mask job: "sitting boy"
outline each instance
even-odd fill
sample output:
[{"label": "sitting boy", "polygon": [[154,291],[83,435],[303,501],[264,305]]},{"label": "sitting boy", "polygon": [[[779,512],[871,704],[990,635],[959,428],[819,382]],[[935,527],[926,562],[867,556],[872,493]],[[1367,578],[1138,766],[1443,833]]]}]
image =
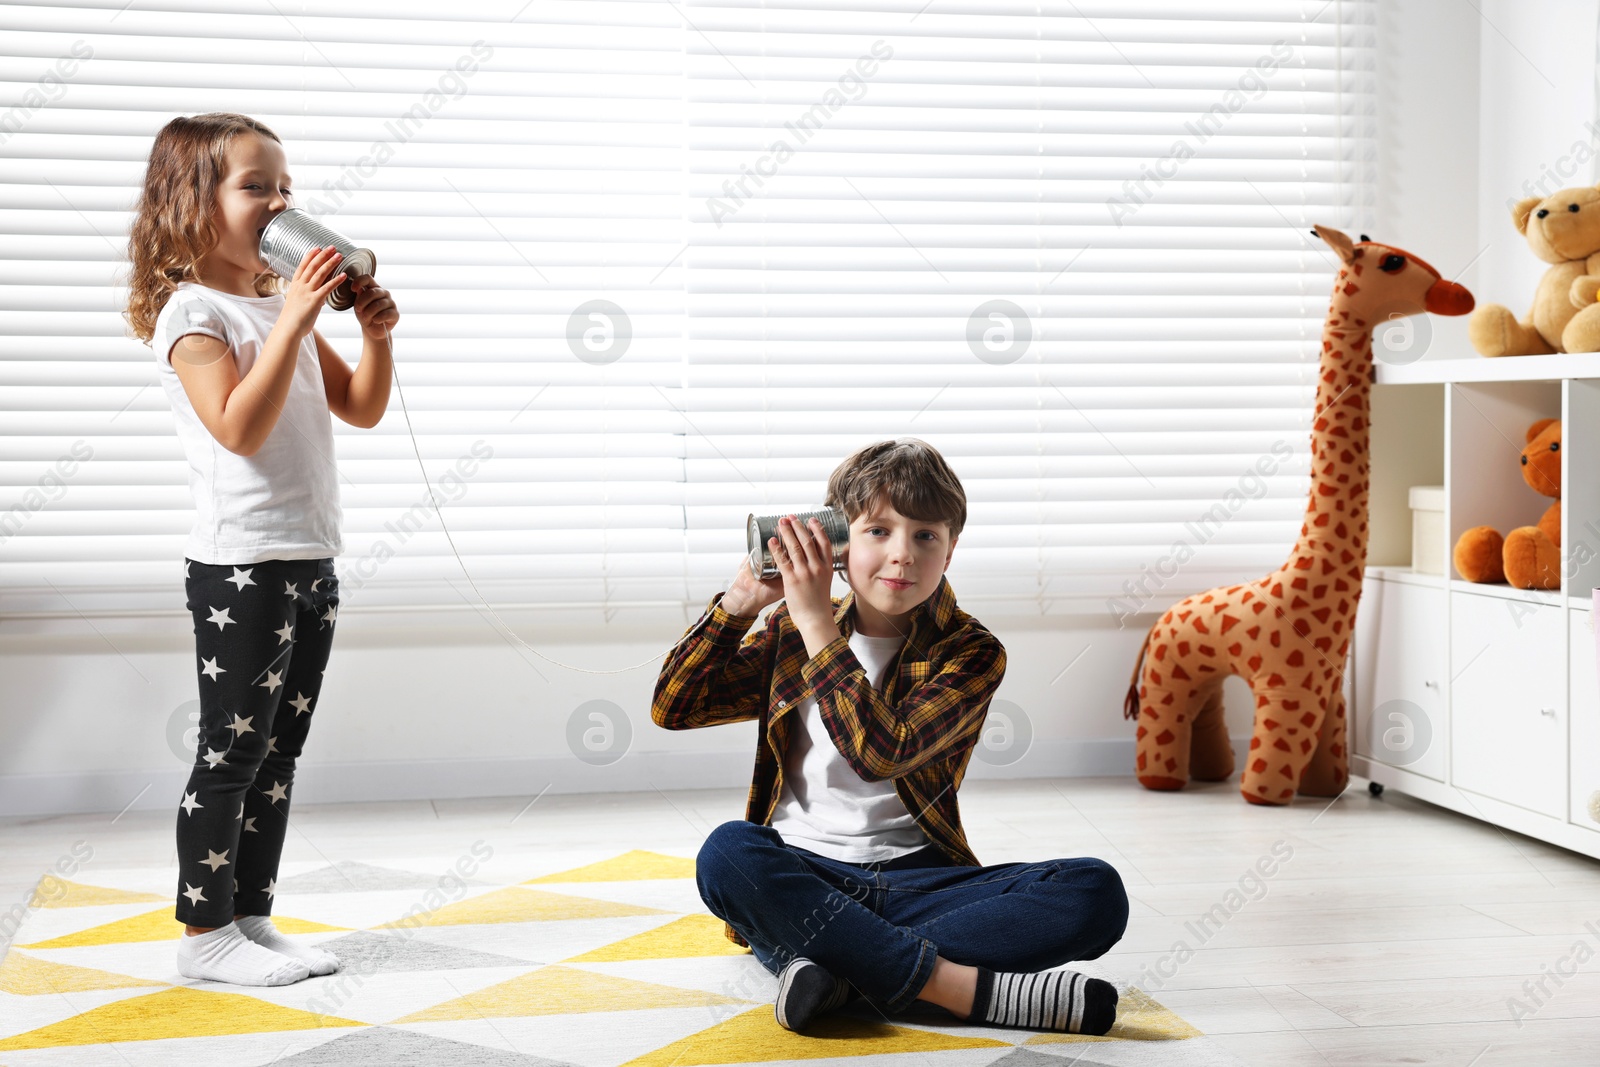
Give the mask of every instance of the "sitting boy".
[{"label": "sitting boy", "polygon": [[[1103,861],[1086,858],[980,866],[965,840],[956,795],[1005,667],[1005,649],[987,629],[959,608],[944,573],[966,518],[965,491],[943,457],[924,441],[904,440],[872,444],[846,459],[829,478],[827,502],[850,520],[846,598],[833,600],[831,546],[817,519],[804,528],[787,516],[769,545],[781,574],[760,582],[742,559],[733,580],[670,653],[658,678],[651,715],[660,727],[682,729],[759,719],[760,731],[746,818],[714,828],[697,855],[697,884],[704,903],[779,981],[777,1022],[795,1032],[859,992],[883,1012],[897,1012],[922,999],[975,1022],[1099,1035],[1113,1025],[1118,994],[1110,983],[1069,971],[1037,973],[1106,952],[1124,933],[1129,905],[1118,873]],[[761,630],[745,637],[760,610],[782,599]]]}]

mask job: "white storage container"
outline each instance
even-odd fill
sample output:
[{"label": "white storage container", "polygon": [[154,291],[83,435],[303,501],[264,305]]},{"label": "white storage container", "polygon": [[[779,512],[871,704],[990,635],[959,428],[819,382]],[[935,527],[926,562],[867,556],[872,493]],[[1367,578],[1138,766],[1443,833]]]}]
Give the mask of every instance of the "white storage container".
[{"label": "white storage container", "polygon": [[1445,492],[1443,486],[1412,486],[1409,491],[1409,500],[1413,518],[1412,569],[1419,573],[1443,576],[1445,571],[1444,520]]}]

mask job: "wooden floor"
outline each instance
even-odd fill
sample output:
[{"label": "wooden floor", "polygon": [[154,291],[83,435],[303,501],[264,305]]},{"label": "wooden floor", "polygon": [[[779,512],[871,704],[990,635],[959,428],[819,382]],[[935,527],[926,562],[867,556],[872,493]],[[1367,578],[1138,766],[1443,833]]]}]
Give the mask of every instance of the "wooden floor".
[{"label": "wooden floor", "polygon": [[[1126,778],[968,782],[960,795],[969,838],[984,863],[1095,854],[1119,868],[1134,904],[1128,933],[1102,964],[1141,986],[1250,1064],[1266,1067],[1333,1064],[1474,1066],[1600,1064],[1600,863],[1389,792],[1373,800],[1361,781],[1332,805],[1302,802],[1284,810],[1249,807],[1230,786],[1195,787],[1181,794],[1148,794]],[[590,843],[692,854],[711,826],[743,814],[744,789],[519,798],[301,807],[294,811],[286,857],[299,860],[381,860],[386,854],[489,842],[497,852]],[[113,821],[110,815],[0,820],[0,910],[24,899],[41,873],[83,841],[94,853],[76,879],[93,885],[95,869],[171,861],[173,814],[131,811]]]}]

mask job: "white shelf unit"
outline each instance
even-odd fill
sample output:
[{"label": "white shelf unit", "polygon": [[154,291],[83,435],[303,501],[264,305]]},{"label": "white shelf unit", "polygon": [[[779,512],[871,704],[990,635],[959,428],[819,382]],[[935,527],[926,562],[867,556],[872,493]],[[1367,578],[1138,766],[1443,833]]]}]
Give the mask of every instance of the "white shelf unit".
[{"label": "white shelf unit", "polygon": [[[1600,789],[1600,689],[1591,619],[1592,591],[1600,585],[1600,353],[1434,360],[1378,369],[1378,386],[1444,390],[1444,438],[1438,441],[1445,481],[1444,576],[1420,574],[1406,566],[1368,565],[1349,672],[1352,771],[1376,784],[1599,859],[1600,825],[1588,815],[1588,797]],[[1450,562],[1455,541],[1468,528],[1487,524],[1502,531],[1536,523],[1551,501],[1526,487],[1518,460],[1529,424],[1547,415],[1563,419],[1562,589],[1548,593],[1464,582]],[[1378,448],[1371,461],[1381,471],[1386,457]],[[1383,516],[1388,521],[1410,521],[1408,516]]]}]

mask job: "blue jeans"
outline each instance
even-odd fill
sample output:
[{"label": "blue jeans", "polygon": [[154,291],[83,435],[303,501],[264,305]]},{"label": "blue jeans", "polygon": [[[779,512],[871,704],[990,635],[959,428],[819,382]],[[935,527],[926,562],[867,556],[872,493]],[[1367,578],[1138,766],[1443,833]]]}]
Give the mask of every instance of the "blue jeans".
[{"label": "blue jeans", "polygon": [[1124,935],[1129,902],[1118,873],[1102,860],[1082,858],[974,867],[952,865],[935,847],[887,864],[857,865],[834,860],[786,844],[773,828],[739,819],[714,828],[699,851],[696,868],[697,887],[708,909],[740,933],[764,967],[776,974],[795,956],[808,958],[849,983],[886,1012],[899,1012],[914,1002],[932,974],[936,958],[1000,971],[1032,972],[1102,955]]}]

